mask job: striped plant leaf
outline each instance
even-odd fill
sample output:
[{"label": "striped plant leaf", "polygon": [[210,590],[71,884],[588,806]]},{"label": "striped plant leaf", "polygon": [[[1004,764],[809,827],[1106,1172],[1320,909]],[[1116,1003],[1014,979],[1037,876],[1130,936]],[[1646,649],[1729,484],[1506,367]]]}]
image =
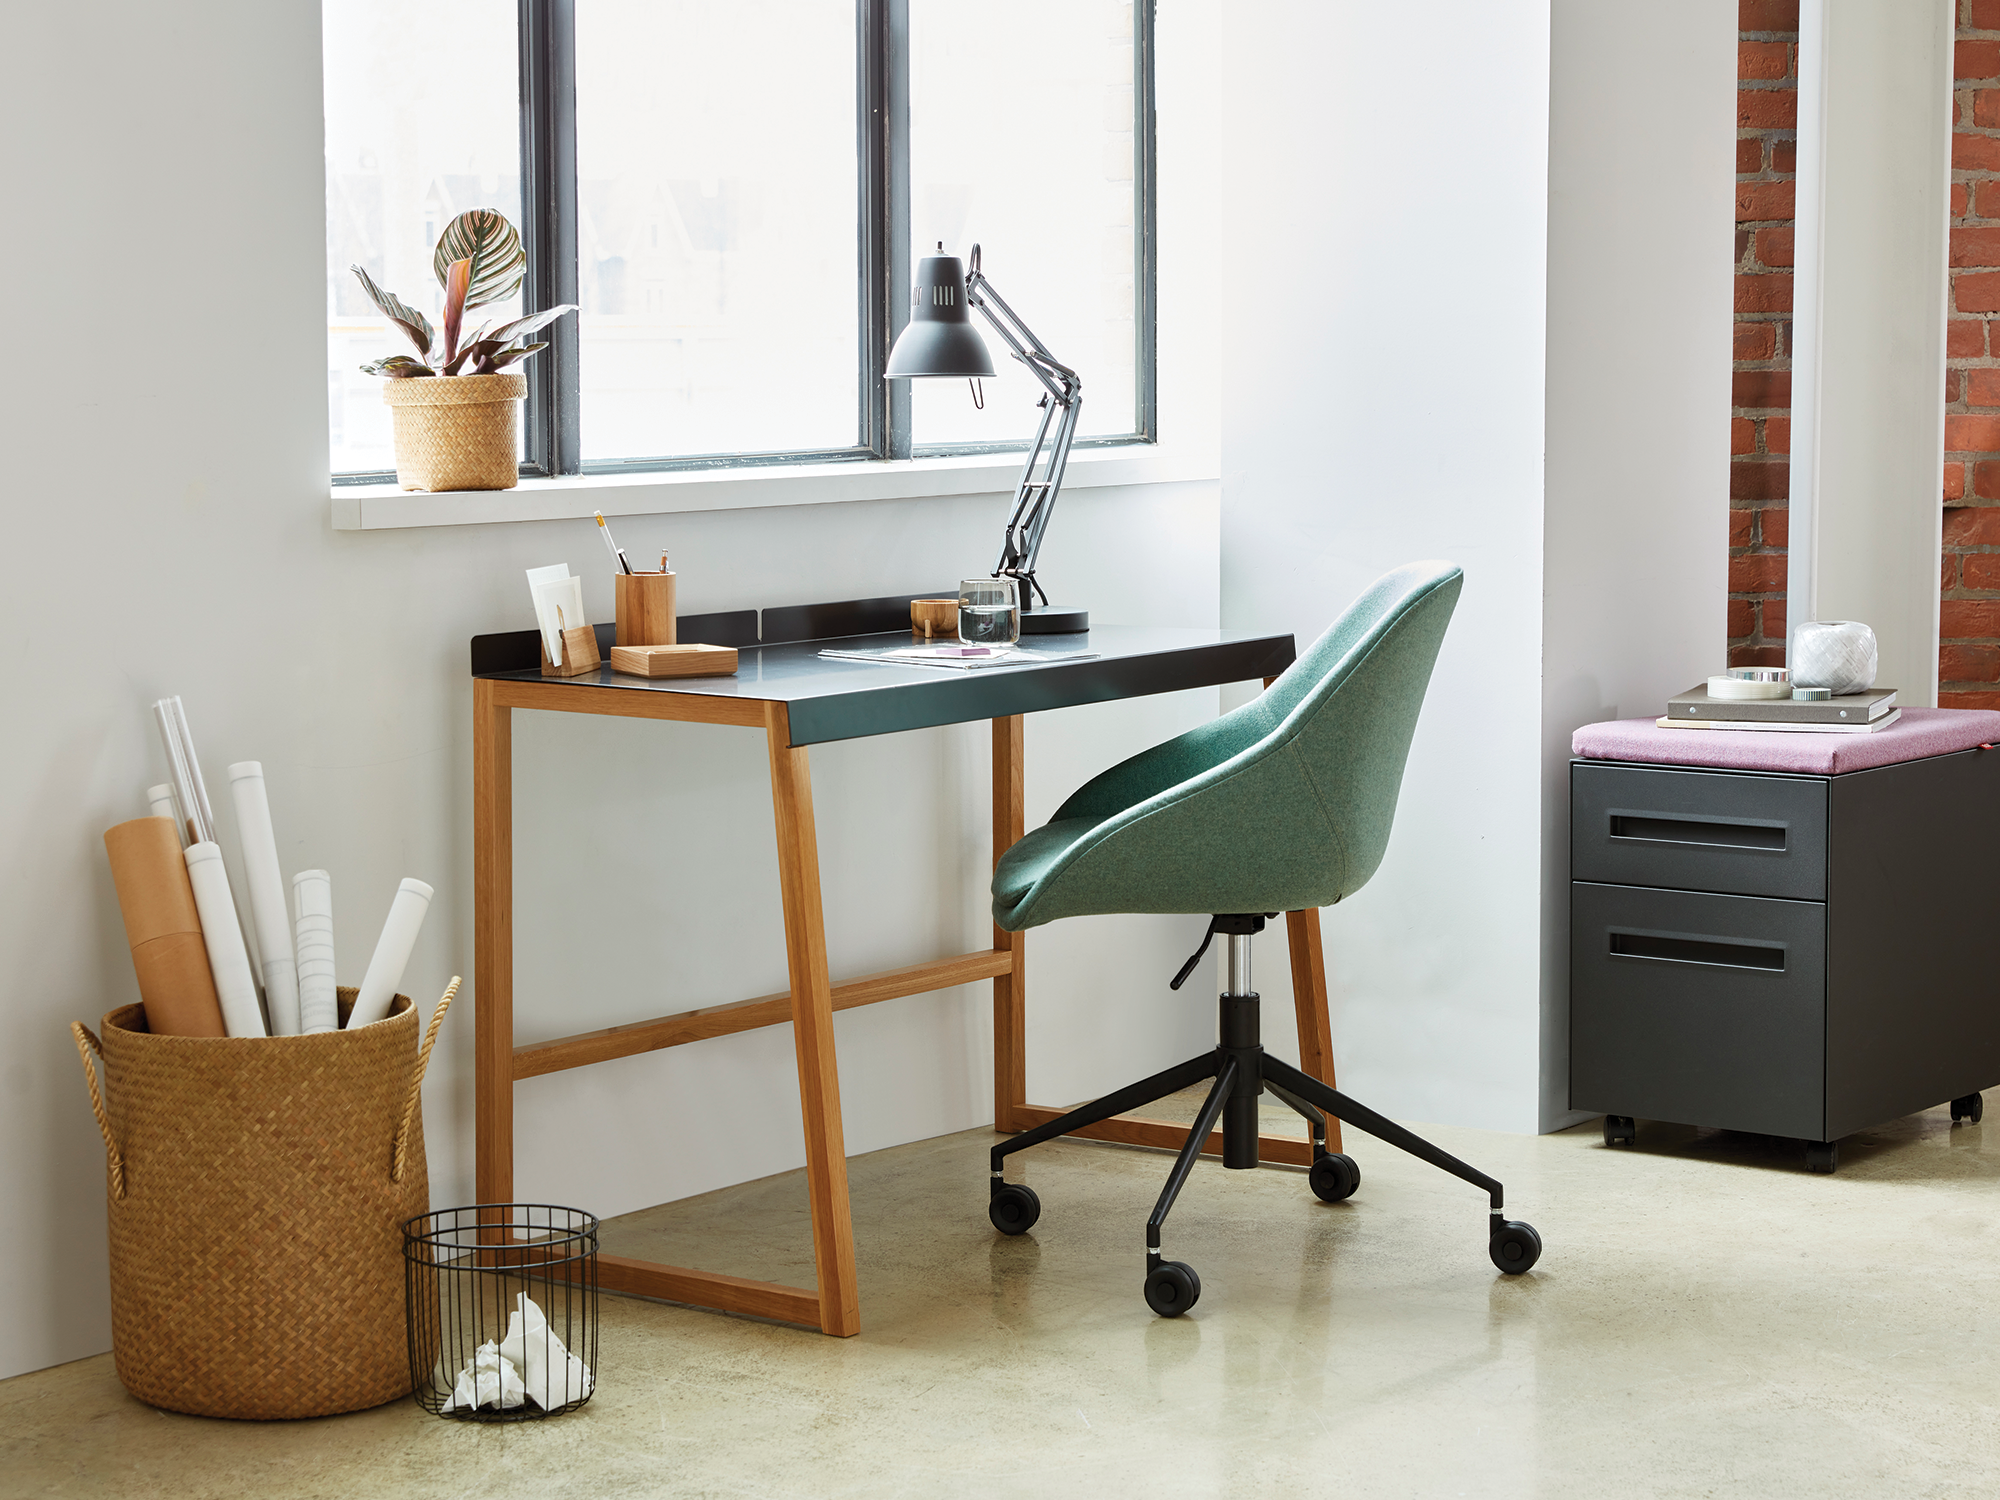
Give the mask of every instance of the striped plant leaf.
[{"label": "striped plant leaf", "polygon": [[526,257],[517,231],[498,211],[477,207],[461,213],[448,224],[439,239],[434,256],[433,267],[441,286],[445,286],[451,263],[465,258],[472,261],[470,286],[465,305],[468,309],[506,299],[518,289],[525,271]]},{"label": "striped plant leaf", "polygon": [[548,347],[547,343],[539,342],[515,348],[503,350],[491,356],[482,366],[481,373],[494,373],[508,366]]},{"label": "striped plant leaf", "polygon": [[512,339],[536,333],[567,312],[579,310],[576,304],[563,304],[503,324],[480,336],[505,342]]},{"label": "striped plant leaf", "polygon": [[420,357],[429,357],[434,336],[432,325],[422,313],[410,307],[393,294],[379,288],[361,265],[354,265],[350,267],[359,279],[366,293],[383,315],[400,326],[416,347]]},{"label": "striped plant leaf", "polygon": [[408,356],[398,355],[385,358],[360,367],[363,373],[390,378],[411,378],[432,376],[437,373],[429,366]]}]

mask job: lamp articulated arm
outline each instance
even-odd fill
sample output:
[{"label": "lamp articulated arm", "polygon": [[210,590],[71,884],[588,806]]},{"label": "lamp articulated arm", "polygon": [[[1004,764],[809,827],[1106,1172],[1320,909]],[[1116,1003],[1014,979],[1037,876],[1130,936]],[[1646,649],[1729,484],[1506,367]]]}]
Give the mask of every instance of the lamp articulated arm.
[{"label": "lamp articulated arm", "polygon": [[980,246],[972,245],[965,282],[967,302],[979,312],[1044,387],[1039,428],[1022,469],[994,577],[1013,577],[1022,583],[1022,607],[1031,608],[1037,595],[1045,606],[1049,601],[1035,577],[1036,560],[1060,490],[1080,410],[1081,380],[1074,371],[1059,362],[999,295],[982,271]]}]

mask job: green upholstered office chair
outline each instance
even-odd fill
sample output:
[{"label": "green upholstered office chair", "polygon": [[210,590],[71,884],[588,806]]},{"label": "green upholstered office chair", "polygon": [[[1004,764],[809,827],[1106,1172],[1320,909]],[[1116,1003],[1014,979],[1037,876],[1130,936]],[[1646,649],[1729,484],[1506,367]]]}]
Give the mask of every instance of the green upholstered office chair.
[{"label": "green upholstered office chair", "polygon": [[1258,997],[1251,986],[1251,938],[1277,912],[1332,905],[1360,888],[1377,869],[1387,844],[1407,753],[1433,666],[1461,589],[1462,571],[1450,562],[1417,562],[1395,570],[1372,585],[1262,696],[1232,712],[1124,762],[1087,783],[999,860],[992,880],[994,919],[1004,930],[1020,930],[1064,917],[1106,913],[1192,913],[1212,918],[1201,946],[1171,983],[1178,990],[1217,933],[1227,936],[1228,984],[1221,996],[1218,1047],[995,1146],[991,1156],[990,1216],[997,1230],[1018,1235],[1036,1223],[1041,1207],[1032,1189],[1002,1180],[1004,1157],[1209,1079],[1213,1084],[1148,1222],[1145,1296],[1155,1313],[1176,1317],[1196,1303],[1201,1283],[1191,1266],[1162,1258],[1163,1222],[1219,1118],[1224,1131],[1224,1167],[1242,1169],[1258,1165],[1258,1095],[1268,1089],[1308,1120],[1315,1147],[1309,1183],[1321,1200],[1340,1201],[1355,1192],[1360,1176],[1351,1158],[1326,1152],[1324,1111],[1490,1192],[1489,1253],[1499,1271],[1515,1275],[1532,1267],[1542,1247],[1532,1226],[1502,1218],[1503,1185],[1260,1048]]}]

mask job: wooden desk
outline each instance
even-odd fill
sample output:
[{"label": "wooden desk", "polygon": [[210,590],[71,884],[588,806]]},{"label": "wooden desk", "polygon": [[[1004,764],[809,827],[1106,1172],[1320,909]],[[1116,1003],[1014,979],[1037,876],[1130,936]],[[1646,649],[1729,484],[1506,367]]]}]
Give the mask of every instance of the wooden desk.
[{"label": "wooden desk", "polygon": [[[907,595],[764,612],[760,631],[755,613],[682,618],[679,638],[738,647],[740,671],[730,678],[646,680],[611,671],[568,680],[542,679],[535,631],[474,637],[475,958],[477,1195],[483,1204],[513,1199],[513,1090],[521,1079],[790,1021],[795,1029],[817,1281],[813,1290],[609,1255],[600,1257],[601,1285],[610,1289],[804,1324],[838,1336],[858,1333],[860,1324],[832,1012],[988,979],[994,982],[996,1131],[1017,1133],[1062,1112],[1025,1101],[1025,935],[995,929],[992,947],[835,984],[829,976],[808,758],[810,744],[981,719],[992,720],[993,842],[996,859],[1024,833],[1023,718],[1028,712],[1274,676],[1294,659],[1292,636],[1202,629],[1102,626],[1085,636],[1040,637],[1029,644],[1097,652],[1088,660],[965,672],[822,660],[827,646],[884,645],[907,637]],[[789,973],[789,992],[693,1010],[526,1046],[514,1044],[511,716],[516,708],[713,724],[762,732],[767,742]],[[1288,913],[1303,1068],[1333,1082],[1317,911]],[[1093,1138],[1178,1148],[1184,1127],[1122,1116],[1080,1132]],[[1310,1164],[1308,1141],[1265,1137],[1264,1159]],[[608,660],[611,627],[602,625],[600,645]]]}]

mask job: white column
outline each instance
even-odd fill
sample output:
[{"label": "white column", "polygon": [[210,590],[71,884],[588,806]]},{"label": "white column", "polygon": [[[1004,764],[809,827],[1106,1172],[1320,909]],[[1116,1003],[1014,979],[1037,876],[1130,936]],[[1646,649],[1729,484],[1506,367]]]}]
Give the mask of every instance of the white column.
[{"label": "white column", "polygon": [[1906,705],[1936,702],[1953,23],[1952,0],[1806,0],[1801,12],[1800,83],[1788,625],[1811,619],[1854,619],[1871,624],[1881,645],[1879,684],[1898,688]]}]

